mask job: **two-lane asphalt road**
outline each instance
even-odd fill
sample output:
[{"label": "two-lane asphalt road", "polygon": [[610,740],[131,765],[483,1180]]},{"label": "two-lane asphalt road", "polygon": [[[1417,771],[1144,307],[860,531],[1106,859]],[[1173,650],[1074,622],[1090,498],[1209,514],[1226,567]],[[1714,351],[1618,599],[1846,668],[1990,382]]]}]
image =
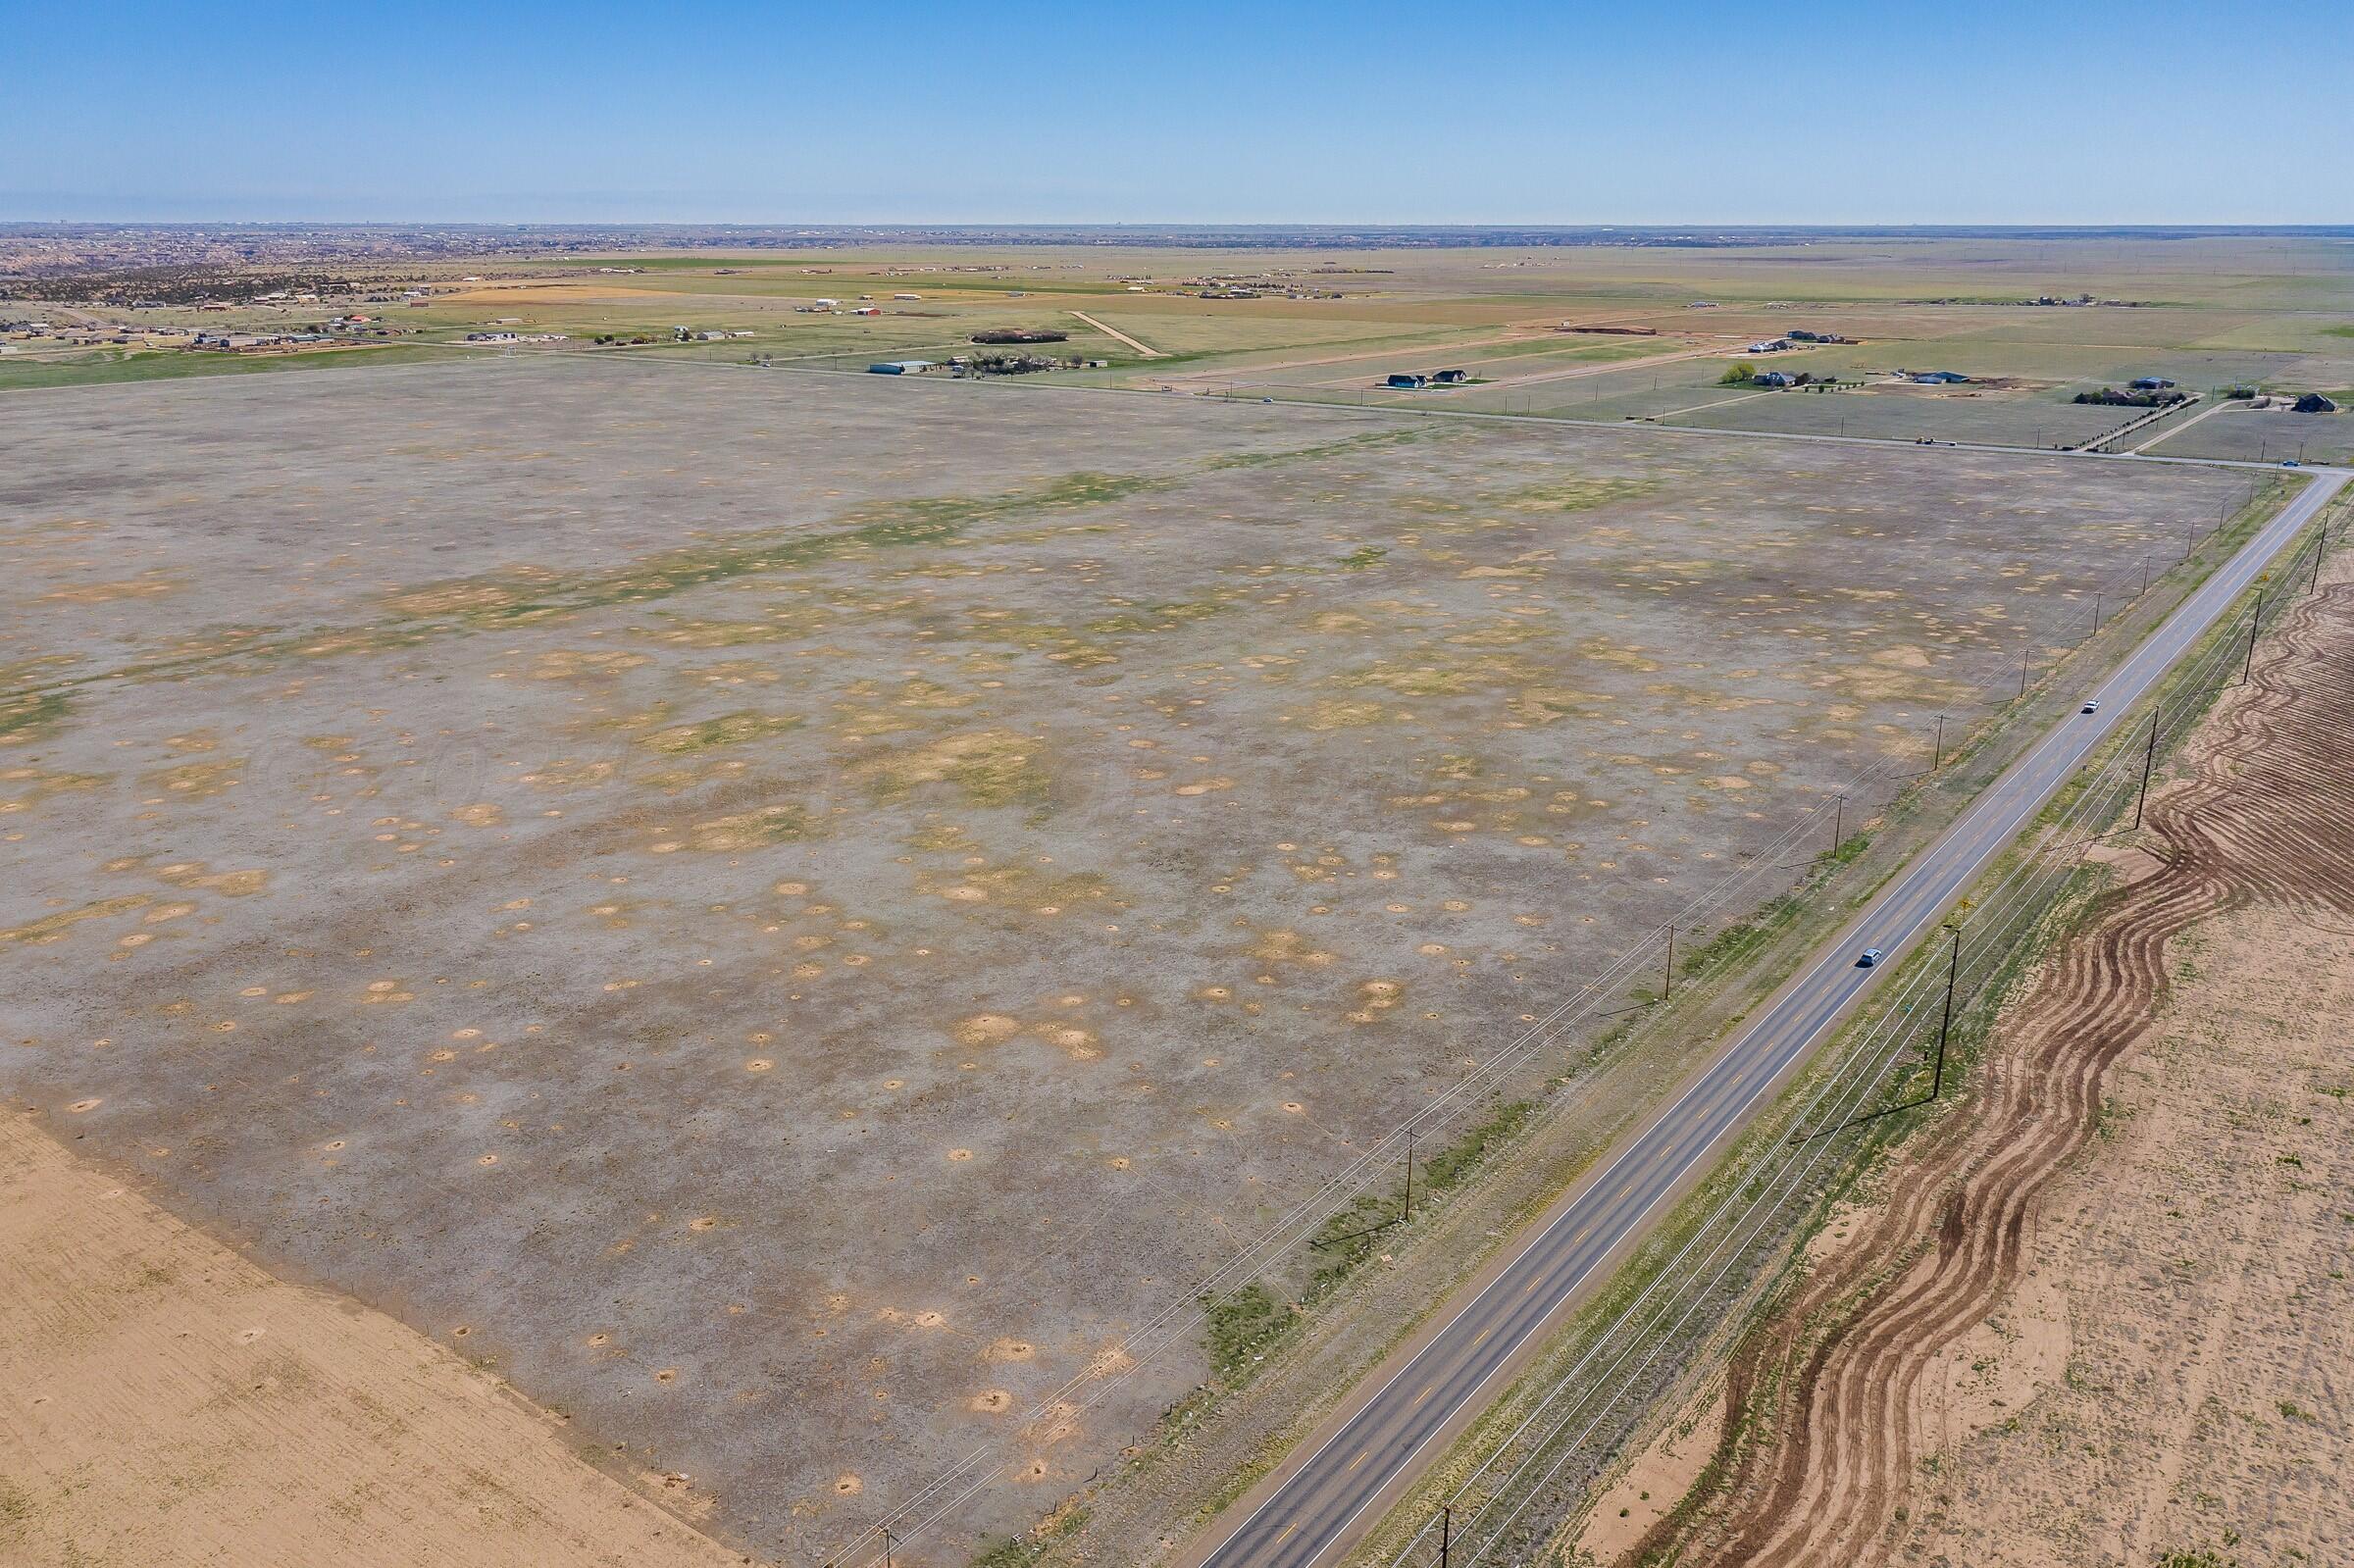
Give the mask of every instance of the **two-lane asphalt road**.
[{"label": "two-lane asphalt road", "polygon": [[1854,967],[1861,948],[1879,946],[1893,959],[1946,911],[1994,856],[2019,834],[2132,703],[2186,651],[2350,476],[2315,470],[2313,482],[2189,598],[2087,698],[2098,697],[2099,712],[2070,717],[1993,784],[1953,827],[1872,900],[1862,915],[1606,1167],[1534,1224],[1529,1239],[1432,1330],[1391,1359],[1291,1461],[1214,1529],[1188,1560],[1213,1568],[1307,1568],[1337,1559],[1478,1410],[1483,1391],[1523,1356],[1658,1209],[1692,1179],[1883,972]]}]

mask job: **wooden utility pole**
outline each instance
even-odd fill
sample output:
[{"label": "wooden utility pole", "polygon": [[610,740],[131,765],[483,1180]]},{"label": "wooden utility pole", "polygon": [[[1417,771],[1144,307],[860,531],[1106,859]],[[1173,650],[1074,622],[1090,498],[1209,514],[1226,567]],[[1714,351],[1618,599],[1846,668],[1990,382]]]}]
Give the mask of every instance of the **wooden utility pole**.
[{"label": "wooden utility pole", "polygon": [[2142,825],[2147,790],[2154,766],[2154,754],[2159,726],[2160,714],[2153,711],[2149,739],[2145,751],[2145,765],[2137,797],[2133,828],[2137,831]]},{"label": "wooden utility pole", "polygon": [[2260,629],[2263,604],[2263,593],[2260,588],[2253,607],[2250,637],[2243,674],[2242,685],[2252,679],[2252,661]]},{"label": "wooden utility pole", "polygon": [[1666,953],[1663,973],[1663,1001],[1671,998],[1672,986],[1675,928],[1670,922],[1666,928]]},{"label": "wooden utility pole", "polygon": [[1408,1130],[1406,1162],[1404,1208],[1401,1223],[1410,1222],[1411,1212],[1413,1160],[1415,1133]]},{"label": "wooden utility pole", "polygon": [[1835,854],[1843,841],[1843,825],[1844,793],[1836,797],[1833,840],[1830,851]]},{"label": "wooden utility pole", "polygon": [[1942,727],[1945,716],[1939,713],[1936,722],[1936,733],[1933,741],[1932,773],[1941,766],[1942,754]]},{"label": "wooden utility pole", "polygon": [[1959,927],[1949,927],[1953,935],[1948,983],[1935,1056],[1931,1100],[1937,1099],[1941,1092],[1942,1077],[1953,1011],[1958,971],[1960,932]]},{"label": "wooden utility pole", "polygon": [[1451,1543],[1451,1506],[1442,1506],[1442,1532],[1441,1554],[1439,1561],[1439,1568],[1448,1568]]}]

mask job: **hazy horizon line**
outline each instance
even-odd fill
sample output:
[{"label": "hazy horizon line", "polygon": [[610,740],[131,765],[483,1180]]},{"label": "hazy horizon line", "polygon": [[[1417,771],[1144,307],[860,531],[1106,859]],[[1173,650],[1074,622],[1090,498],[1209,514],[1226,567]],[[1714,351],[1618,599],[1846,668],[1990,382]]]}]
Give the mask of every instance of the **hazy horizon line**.
[{"label": "hazy horizon line", "polygon": [[1706,220],[1597,222],[1528,221],[1141,220],[915,219],[822,220],[816,219],[538,218],[519,220],[427,217],[178,217],[136,214],[68,217],[15,216],[0,207],[0,228],[72,228],[101,227],[176,228],[440,228],[505,230],[620,229],[838,233],[877,230],[998,232],[1143,230],[1160,232],[1466,233],[1652,234],[1688,232],[1870,234],[2280,234],[2354,237],[2354,223],[2277,223],[2165,221],[2103,222],[1820,221]]}]

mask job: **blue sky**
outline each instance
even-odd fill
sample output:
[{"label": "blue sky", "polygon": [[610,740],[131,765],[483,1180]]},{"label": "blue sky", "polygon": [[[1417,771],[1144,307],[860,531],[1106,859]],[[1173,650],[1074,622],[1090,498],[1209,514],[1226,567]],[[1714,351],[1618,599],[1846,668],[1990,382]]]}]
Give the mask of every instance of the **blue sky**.
[{"label": "blue sky", "polygon": [[2354,4],[1946,4],[1426,5],[222,5],[0,0],[0,219],[775,222],[1888,223],[2354,223],[2354,161],[2344,143],[2354,58]]}]

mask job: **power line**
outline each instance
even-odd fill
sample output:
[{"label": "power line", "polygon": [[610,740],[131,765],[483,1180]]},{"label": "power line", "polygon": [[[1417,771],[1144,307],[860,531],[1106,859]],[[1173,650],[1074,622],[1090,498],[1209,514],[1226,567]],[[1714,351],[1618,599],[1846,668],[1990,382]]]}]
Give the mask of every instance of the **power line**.
[{"label": "power line", "polygon": [[[2123,782],[2130,776],[2131,751],[2119,747],[2062,815],[2038,832],[2039,846],[2026,854],[1980,908],[1972,925],[1981,931],[1990,909],[2010,904],[2005,913],[2019,917],[2008,938],[1992,932],[1985,942],[1972,942],[1974,952],[1996,960],[2032,930],[2030,915],[2041,907],[2044,893],[2063,884],[2073,868],[2051,851],[2075,847],[2085,840],[2067,836],[2076,823],[2089,815],[2104,817],[2123,807]],[[1591,1349],[1568,1372],[1451,1497],[1451,1503],[1462,1501],[1497,1460],[1513,1448],[1562,1390],[1568,1389],[1615,1333],[1629,1323],[1651,1293],[1729,1211],[1740,1193],[1756,1186],[1756,1174],[1773,1151],[1768,1144],[1739,1180],[1730,1183],[1727,1198],[1621,1315],[1598,1335]],[[1841,1064],[1834,1067],[1809,1108],[1819,1107],[1848,1068],[1844,1063],[1871,1061],[1870,1044],[1882,1027],[1905,1021],[1891,1047],[1877,1054],[1881,1065],[1863,1086],[1875,1087],[1902,1057],[1901,1046],[1910,1039],[1926,1014],[1915,1015],[1913,1001],[1933,969],[1915,973],[1910,986],[1889,1001]],[[1566,1409],[1544,1436],[1526,1447],[1527,1458],[1500,1479],[1474,1515],[1469,1528],[1478,1530],[1492,1505],[1510,1492],[1529,1466],[1539,1461],[1586,1402],[1604,1388],[1622,1391],[1628,1383],[1615,1375],[1636,1347],[1632,1344],[1601,1378],[1586,1386],[1591,1391]],[[2172,705],[2178,716],[2200,702],[2215,688],[2207,683],[2208,675],[2236,651],[2236,638],[2226,634],[2216,637],[2196,665],[2177,673],[2154,701],[2154,721]],[[1608,1403],[1583,1434],[1555,1460],[1538,1483],[1478,1546],[1470,1560],[1475,1564],[1557,1475],[1612,1406]],[[1668,1336],[1660,1340],[1637,1372],[1649,1368],[1707,1297],[1705,1290],[1696,1295]],[[1791,1189],[1777,1183],[1752,1202],[1737,1225],[1769,1213],[1768,1203]],[[1948,972],[1949,996],[1963,970],[1963,937],[1957,931]],[[1735,1238],[1728,1235],[1701,1264],[1721,1255]],[[1706,1284],[1713,1289],[1737,1259],[1735,1254]],[[1397,1555],[1403,1565],[1427,1527]],[[1792,1169],[1795,1150],[1774,1175]],[[1950,1028],[1950,1011],[1941,1022],[1940,1037]],[[1851,1108],[1863,1098],[1861,1090],[1846,1101]],[[2034,880],[2022,886],[2019,879],[2030,874]],[[1793,1119],[1803,1123],[1814,1118],[1804,1113]],[[1804,1170],[1812,1171],[1817,1161],[1811,1158]],[[1808,1139],[1824,1147],[1829,1139]],[[2322,548],[2318,532],[2313,547]]]}]

